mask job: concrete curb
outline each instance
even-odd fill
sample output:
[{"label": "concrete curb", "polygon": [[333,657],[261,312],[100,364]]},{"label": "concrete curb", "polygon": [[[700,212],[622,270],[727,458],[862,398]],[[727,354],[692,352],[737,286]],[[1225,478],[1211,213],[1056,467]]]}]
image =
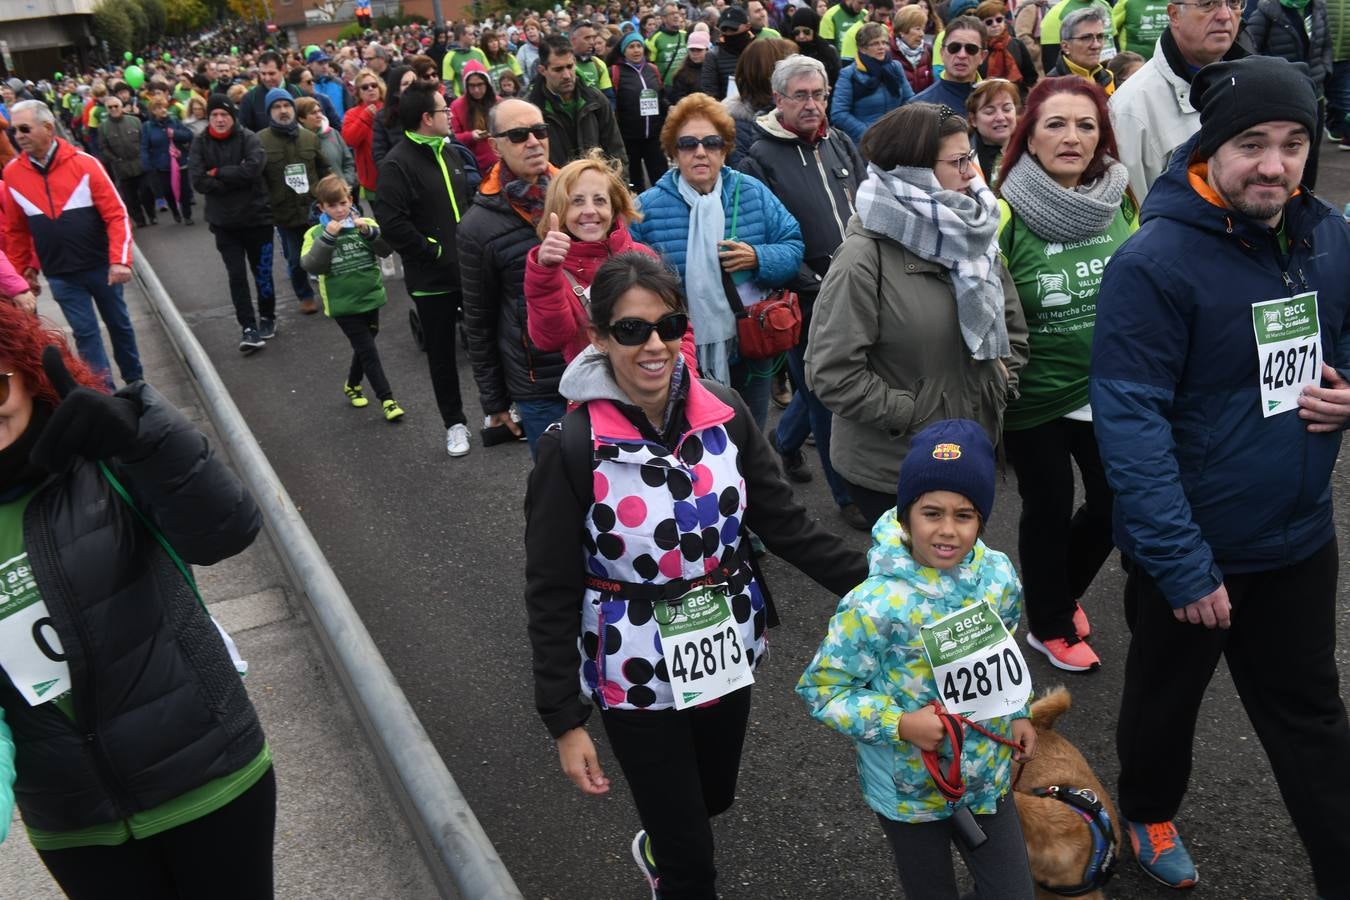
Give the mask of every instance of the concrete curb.
[{"label": "concrete curb", "polygon": [[370,740],[386,780],[398,798],[443,897],[514,899],[523,897],[430,740],[308,528],[206,354],[148,262],[138,254],[133,269],[149,303],[194,382],[207,413],[241,477],[256,498],[276,548],[303,600],[330,662]]}]

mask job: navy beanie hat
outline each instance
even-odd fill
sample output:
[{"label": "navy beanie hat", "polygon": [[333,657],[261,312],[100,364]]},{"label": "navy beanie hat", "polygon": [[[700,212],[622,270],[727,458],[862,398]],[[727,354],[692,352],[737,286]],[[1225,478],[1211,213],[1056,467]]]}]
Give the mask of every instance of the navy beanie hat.
[{"label": "navy beanie hat", "polygon": [[897,490],[897,510],[899,514],[926,492],[944,490],[960,494],[970,499],[985,524],[989,521],[995,497],[995,469],[994,448],[981,426],[975,422],[964,419],[952,419],[937,422],[923,429],[912,440],[910,449],[901,466]]},{"label": "navy beanie hat", "polygon": [[269,113],[274,103],[281,101],[288,102],[294,107],[294,99],[290,93],[283,88],[279,87],[270,89],[265,96],[265,108]]}]

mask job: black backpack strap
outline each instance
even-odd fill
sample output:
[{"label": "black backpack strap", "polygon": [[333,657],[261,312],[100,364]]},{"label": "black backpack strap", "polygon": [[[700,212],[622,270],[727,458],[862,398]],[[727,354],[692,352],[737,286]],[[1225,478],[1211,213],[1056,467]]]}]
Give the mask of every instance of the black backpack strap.
[{"label": "black backpack strap", "polygon": [[593,449],[589,411],[587,405],[583,404],[565,415],[561,421],[561,449],[566,476],[573,492],[583,509],[589,509],[594,503],[593,460]]}]

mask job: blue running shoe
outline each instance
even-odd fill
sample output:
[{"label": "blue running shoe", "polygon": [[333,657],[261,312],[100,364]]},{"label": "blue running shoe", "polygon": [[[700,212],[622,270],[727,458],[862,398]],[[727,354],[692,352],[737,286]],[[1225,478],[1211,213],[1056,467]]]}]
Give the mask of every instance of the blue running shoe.
[{"label": "blue running shoe", "polygon": [[651,851],[651,841],[645,830],[639,830],[633,839],[631,847],[632,855],[650,885],[652,893],[652,900],[658,900],[658,889],[659,877]]},{"label": "blue running shoe", "polygon": [[1166,886],[1178,889],[1195,887],[1199,879],[1198,872],[1172,821],[1157,823],[1139,823],[1126,821],[1136,860],[1145,873]]}]

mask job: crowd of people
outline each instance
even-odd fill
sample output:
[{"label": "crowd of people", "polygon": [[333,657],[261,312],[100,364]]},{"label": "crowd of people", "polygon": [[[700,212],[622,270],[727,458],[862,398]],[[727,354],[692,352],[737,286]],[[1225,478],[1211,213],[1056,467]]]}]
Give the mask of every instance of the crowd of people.
[{"label": "crowd of people", "polygon": [[[1025,610],[1025,644],[1068,673],[1100,669],[1084,597],[1113,550],[1121,552],[1130,640],[1117,733],[1120,808],[1139,866],[1167,886],[1189,888],[1200,877],[1175,824],[1188,784],[1195,719],[1221,654],[1268,756],[1323,897],[1342,897],[1344,780],[1306,778],[1350,757],[1350,729],[1337,687],[1334,619],[1338,565],[1329,480],[1350,411],[1350,231],[1312,191],[1323,134],[1350,150],[1350,21],[1323,1],[982,0],[669,3],[585,4],[432,28],[409,26],[291,50],[254,46],[229,31],[104,68],[0,85],[0,401],[0,539],[9,598],[0,622],[0,829],[15,798],[38,853],[71,897],[97,896],[117,879],[165,896],[265,895],[264,845],[233,873],[194,863],[184,845],[242,827],[270,836],[276,801],[267,745],[224,652],[175,581],[176,568],[238,552],[258,529],[256,509],[183,418],[145,383],[123,295],[138,229],[204,221],[222,261],[245,355],[268,348],[281,323],[272,267],[278,241],[299,313],[331,316],[353,348],[339,402],[405,420],[376,346],[389,277],[401,271],[451,458],[473,450],[457,353],[468,353],[486,444],[524,440],[534,461],[526,498],[526,596],[538,708],[568,777],[587,795],[610,790],[585,723],[596,707],[641,819],[631,851],[657,898],[716,896],[712,818],[731,806],[774,599],[756,558],[773,551],[843,599],[797,689],[814,717],[857,741],[862,792],[891,844],[907,897],[954,897],[953,841],[984,896],[1031,897],[1034,890],[1010,794],[1015,767],[1035,754],[1027,692],[1001,680],[966,707],[937,679],[935,628],[975,611],[1023,672],[1015,635]],[[1021,506],[1015,559],[984,545],[1001,455],[1015,472]],[[955,751],[967,776],[964,799],[948,803],[929,774],[959,708],[984,725]],[[810,445],[843,524],[873,537],[866,556],[807,514],[790,487],[814,479]],[[42,276],[74,334],[76,353],[34,314]],[[73,569],[89,533],[109,542],[109,568]],[[157,614],[112,625],[110,609],[149,598]],[[145,714],[193,723],[149,738]],[[1269,677],[1271,635],[1283,640],[1282,677]],[[118,392],[98,321],[103,319],[123,386]]]}]

